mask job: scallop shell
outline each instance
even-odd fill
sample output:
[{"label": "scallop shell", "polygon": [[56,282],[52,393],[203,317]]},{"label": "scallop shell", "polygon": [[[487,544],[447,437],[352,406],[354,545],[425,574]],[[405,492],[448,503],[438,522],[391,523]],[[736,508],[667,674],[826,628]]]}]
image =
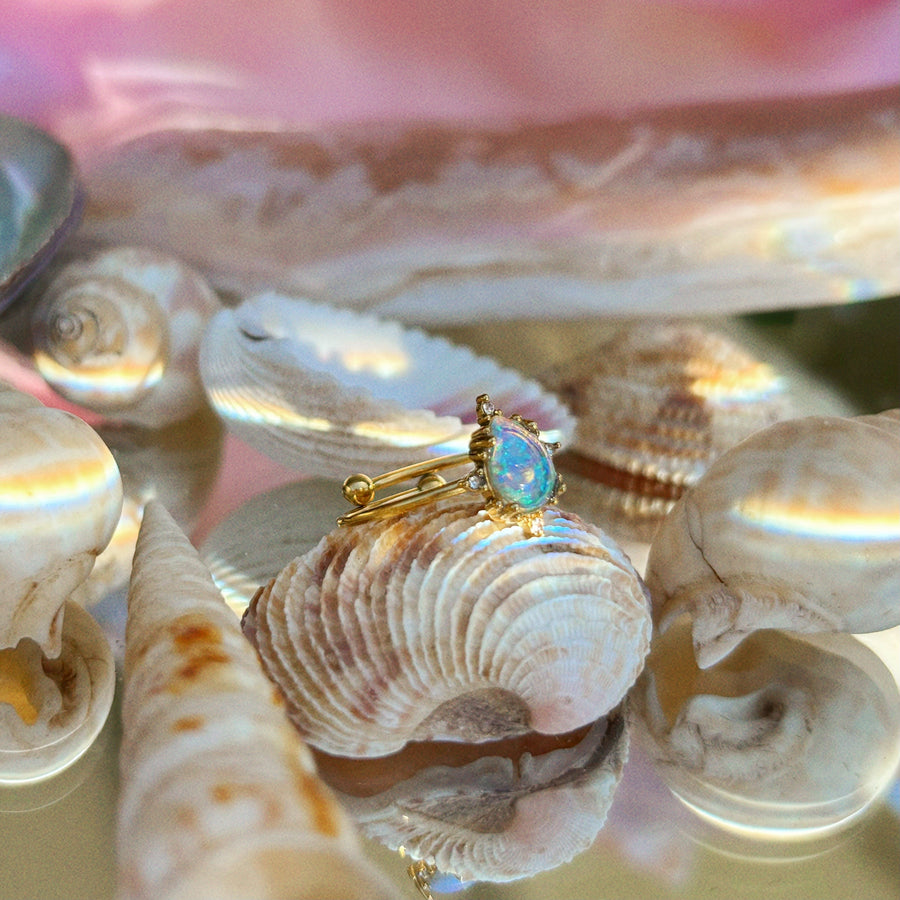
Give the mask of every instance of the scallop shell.
[{"label": "scallop shell", "polygon": [[64,265],[50,282],[35,305],[31,317],[36,366],[49,384],[67,399],[115,420],[155,428],[195,414],[205,400],[197,369],[197,347],[208,318],[219,308],[217,299],[202,277],[177,259],[142,247],[118,246]]},{"label": "scallop shell", "polygon": [[201,345],[200,370],[209,400],[236,436],[285,466],[312,474],[341,478],[355,471],[383,471],[444,454],[466,451],[474,423],[473,398],[488,388],[497,406],[538,422],[547,441],[563,440],[574,428],[574,421],[562,404],[535,382],[442,339],[377,318],[269,292],[249,298],[234,310],[225,309],[213,318]]},{"label": "scallop shell", "polygon": [[[365,835],[397,851],[401,846],[412,858],[433,861],[440,873],[463,881],[506,882],[531,876],[568,862],[594,842],[606,819],[628,755],[628,739],[623,716],[617,713],[599,720],[576,743],[554,740],[554,749],[537,749],[523,740],[487,744],[474,760],[463,763],[446,753],[446,763],[436,762],[405,778],[397,778],[398,759],[393,755],[379,762],[393,772],[395,784],[371,794],[358,760],[347,761],[347,780],[351,785],[337,795]],[[408,749],[420,755],[423,749],[418,744]],[[328,764],[322,766],[324,778],[329,779]]]},{"label": "scallop shell", "polygon": [[379,876],[360,856],[352,824],[315,774],[311,756],[283,715],[283,708],[196,552],[161,504],[152,500],[146,507],[136,550],[128,603],[121,763],[122,783],[118,812],[119,897],[125,898],[362,897],[391,895]]},{"label": "scallop shell", "polygon": [[244,630],[257,647],[265,669],[286,695],[290,716],[311,745],[338,756],[378,756],[393,752],[412,740],[484,741],[531,731],[562,733],[591,722],[617,705],[636,678],[649,647],[650,623],[645,587],[625,555],[601,531],[560,510],[546,510],[543,536],[526,538],[520,526],[497,524],[472,502],[435,504],[395,519],[336,529],[307,554],[294,560],[254,598],[244,618]]},{"label": "scallop shell", "polygon": [[13,302],[29,282],[47,263],[80,219],[83,207],[83,195],[73,160],[67,150],[47,134],[30,124],[8,116],[0,116],[0,312]]},{"label": "scallop shell", "polygon": [[39,401],[0,382],[0,534],[0,583],[4,584],[0,607],[0,648],[15,647],[22,638],[31,638],[50,659],[58,655],[61,648],[61,629],[64,604],[90,574],[96,558],[110,540],[122,509],[122,483],[114,458],[95,431],[70,413],[44,407]]},{"label": "scallop shell", "polygon": [[705,668],[721,659],[754,630],[776,628],[802,632],[830,631],[869,632],[900,625],[900,418],[894,411],[876,418],[809,417],[781,422],[754,434],[720,457],[666,517],[651,545],[646,576],[654,601],[654,619],[663,630],[683,612],[691,616],[695,651],[700,666]]},{"label": "scallop shell", "polygon": [[582,356],[557,368],[542,380],[568,403],[578,422],[571,450],[556,457],[560,469],[590,479],[590,490],[600,498],[605,515],[616,523],[629,523],[631,532],[648,537],[684,490],[695,482],[718,455],[751,433],[789,416],[789,404],[782,381],[768,365],[761,363],[728,337],[696,324],[642,321],[616,329],[604,342]]}]

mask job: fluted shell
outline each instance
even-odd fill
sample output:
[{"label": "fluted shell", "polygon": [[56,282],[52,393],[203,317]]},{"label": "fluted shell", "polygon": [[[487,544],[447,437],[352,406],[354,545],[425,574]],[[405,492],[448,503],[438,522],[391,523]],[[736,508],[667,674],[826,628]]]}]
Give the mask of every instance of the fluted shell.
[{"label": "fluted shell", "polygon": [[249,297],[235,309],[225,309],[213,318],[202,342],[200,361],[202,379],[210,402],[237,436],[283,465],[303,472],[342,479],[354,471],[383,471],[444,454],[467,450],[475,418],[473,398],[488,389],[497,407],[538,422],[546,441],[565,440],[574,428],[574,421],[562,404],[535,382],[465,348],[390,321],[272,292]]},{"label": "fluted shell", "polygon": [[49,658],[60,652],[63,605],[87,578],[99,553],[107,546],[119,519],[123,499],[121,478],[113,456],[94,430],[73,414],[44,407],[40,402],[0,381],[0,584],[0,648],[13,647],[23,638],[32,638]]},{"label": "fluted shell", "polygon": [[[538,749],[524,742],[504,742],[488,744],[479,756],[463,764],[458,761],[436,762],[376,793],[370,793],[357,761],[348,761],[347,788],[337,794],[366,836],[396,850],[402,847],[413,858],[433,861],[439,872],[465,883],[473,881],[505,882],[531,876],[566,863],[593,844],[606,819],[628,755],[628,739],[622,714],[618,713],[600,719],[575,741],[561,741],[552,749]],[[396,767],[394,756],[384,762]]]},{"label": "fluted shell", "polygon": [[286,696],[290,716],[311,744],[329,753],[346,756],[377,756],[394,752],[411,740],[483,741],[526,732],[562,733],[593,721],[617,705],[640,672],[649,646],[650,619],[644,585],[626,557],[604,533],[569,513],[554,509],[544,513],[544,536],[527,538],[519,526],[495,524],[477,504],[467,501],[435,505],[389,520],[334,530],[307,554],[294,560],[254,598],[244,618],[244,630],[256,645],[265,668]]},{"label": "fluted shell", "polygon": [[689,623],[681,621],[658,640],[630,698],[639,737],[659,764],[668,786],[692,806],[744,830],[814,832],[848,825],[889,786],[900,763],[900,695],[897,684],[882,660],[850,634],[800,635],[763,630],[750,635],[727,659],[707,669],[699,669],[692,654]]},{"label": "fluted shell", "polygon": [[0,116],[0,312],[13,302],[32,279],[51,259],[60,245],[80,220],[84,202],[83,193],[73,159],[65,147],[33,125],[9,116]]},{"label": "fluted shell", "polygon": [[203,392],[197,372],[197,347],[208,318],[219,308],[217,298],[200,275],[174,257],[143,247],[116,246],[64,265],[46,287],[31,314],[35,364],[48,383],[64,397],[118,421],[156,428],[194,414],[203,402]]},{"label": "fluted shell", "polygon": [[146,507],[137,545],[128,602],[120,764],[122,777],[117,826],[119,898],[369,897],[390,895],[378,874],[361,858],[351,822],[315,774],[311,756],[283,714],[282,705],[195,551],[160,502],[151,500]]},{"label": "fluted shell", "polygon": [[830,631],[869,632],[900,625],[900,418],[893,412],[873,418],[808,417],[780,422],[751,436],[718,459],[664,520],[651,545],[646,578],[653,597],[654,618],[662,630],[684,612],[691,617],[695,652],[702,668],[719,661],[753,630],[775,628],[803,632]]},{"label": "fluted shell", "polygon": [[577,426],[570,450],[556,458],[560,468],[591,480],[590,490],[601,499],[606,514],[628,521],[637,532],[649,535],[685,489],[695,483],[713,460],[744,437],[789,415],[789,403],[782,379],[766,364],[761,362],[728,337],[696,324],[646,320],[623,326],[586,354],[563,364],[545,376],[544,382],[565,400],[577,417]]}]

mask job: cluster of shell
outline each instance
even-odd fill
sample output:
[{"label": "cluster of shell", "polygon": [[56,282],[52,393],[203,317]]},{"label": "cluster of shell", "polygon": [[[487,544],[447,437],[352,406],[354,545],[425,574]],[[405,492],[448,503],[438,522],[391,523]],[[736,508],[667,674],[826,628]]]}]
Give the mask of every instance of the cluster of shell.
[{"label": "cluster of shell", "polygon": [[[900,700],[896,675],[853,634],[885,631],[900,625],[900,411],[871,416],[799,418],[781,422],[751,436],[718,459],[664,520],[651,545],[646,577],[659,636],[633,697],[644,736],[679,792],[695,804],[747,827],[828,828],[853,819],[890,781],[900,760]],[[886,659],[896,658],[896,640]]]},{"label": "cluster of shell", "polygon": [[55,772],[77,759],[97,736],[112,703],[115,677],[111,650],[99,626],[74,603],[97,558],[111,538],[122,508],[122,484],[114,458],[94,430],[72,414],[44,407],[39,401],[0,382],[0,533],[16,538],[0,542],[0,580],[3,586],[0,614],[0,676],[2,682],[0,780],[32,780]]}]

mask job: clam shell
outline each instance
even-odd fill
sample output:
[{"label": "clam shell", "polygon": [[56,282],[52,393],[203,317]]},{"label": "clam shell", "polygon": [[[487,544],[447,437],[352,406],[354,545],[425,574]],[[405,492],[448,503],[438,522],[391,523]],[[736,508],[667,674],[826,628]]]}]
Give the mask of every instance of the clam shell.
[{"label": "clam shell", "polygon": [[75,603],[65,603],[59,652],[52,660],[46,657],[36,643],[25,637],[13,648],[0,649],[0,729],[0,783],[31,782],[53,776],[79,759],[94,742],[108,717],[115,691],[115,666],[111,649],[100,627],[88,613]]},{"label": "clam shell", "polygon": [[212,129],[145,133],[112,150],[88,174],[90,202],[83,231],[91,237],[116,240],[122,234],[183,255],[222,287],[241,293],[275,288],[420,324],[492,318],[574,317],[607,314],[727,313],[886,296],[900,291],[896,254],[900,236],[896,219],[899,109],[894,89],[852,95],[730,104],[545,123],[517,123],[492,127],[413,122],[295,132]]},{"label": "clam shell", "polygon": [[67,399],[121,422],[156,428],[193,415],[205,401],[197,370],[197,347],[208,318],[219,308],[218,300],[201,276],[176,258],[143,247],[117,246],[65,264],[47,285],[31,313],[35,365],[50,385]]},{"label": "clam shell", "polygon": [[603,500],[607,515],[626,520],[649,535],[687,486],[693,485],[716,457],[751,433],[789,416],[790,406],[782,379],[766,364],[760,362],[731,339],[700,324],[652,321],[635,322],[615,330],[603,343],[546,375],[542,380],[568,403],[578,422],[571,450],[556,457],[561,469],[588,477]]},{"label": "clam shell", "polygon": [[526,538],[520,527],[495,523],[476,504],[466,501],[424,508],[394,519],[334,530],[307,554],[294,560],[254,598],[244,618],[244,630],[254,642],[267,673],[284,691],[290,716],[311,745],[338,756],[378,756],[393,752],[412,740],[482,741],[531,731],[561,733],[591,722],[617,705],[636,678],[649,647],[650,622],[644,585],[626,557],[601,531],[558,509],[545,511],[543,536]]},{"label": "clam shell", "polygon": [[235,309],[224,309],[212,319],[201,346],[200,371],[210,402],[236,436],[283,465],[312,474],[342,478],[356,471],[385,471],[442,454],[466,451],[475,420],[474,398],[488,388],[497,407],[537,421],[547,441],[563,439],[574,429],[574,421],[560,402],[534,382],[473,352],[417,330],[370,316],[275,293],[252,296]]},{"label": "clam shell", "polygon": [[96,432],[73,414],[44,407],[39,401],[0,382],[0,533],[0,583],[4,584],[0,607],[0,648],[13,647],[23,638],[31,638],[50,659],[60,652],[63,605],[90,574],[96,558],[109,542],[122,509],[122,483],[115,460]]},{"label": "clam shell", "polygon": [[655,620],[663,631],[677,616],[687,612],[692,619],[695,653],[702,668],[723,658],[752,631],[771,627],[802,632],[831,631],[868,632],[900,625],[900,420],[894,412],[876,418],[808,417],[781,422],[752,435],[718,459],[664,520],[651,545],[646,576],[653,598]]},{"label": "clam shell", "polygon": [[123,735],[120,762],[123,781],[118,810],[119,897],[335,897],[391,896],[378,875],[360,856],[352,824],[315,774],[311,756],[283,715],[282,706],[196,552],[161,504],[153,500],[145,507],[129,591],[122,715]]},{"label": "clam shell", "polygon": [[28,283],[47,263],[80,219],[83,206],[83,195],[73,160],[67,150],[47,134],[30,124],[8,116],[0,116],[0,312],[14,301]]}]

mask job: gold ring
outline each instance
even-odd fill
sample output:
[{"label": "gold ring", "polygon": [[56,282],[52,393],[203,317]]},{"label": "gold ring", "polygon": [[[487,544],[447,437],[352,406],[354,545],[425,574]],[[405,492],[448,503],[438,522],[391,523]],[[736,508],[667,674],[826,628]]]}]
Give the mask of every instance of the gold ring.
[{"label": "gold ring", "polygon": [[[545,506],[556,503],[565,488],[552,460],[552,455],[560,445],[542,441],[537,423],[517,415],[506,418],[485,393],[476,398],[477,429],[471,435],[468,452],[450,455],[410,465],[373,477],[360,473],[349,476],[343,483],[343,495],[355,507],[338,518],[338,525],[345,526],[396,515],[425,504],[470,492],[480,492],[486,498],[485,509],[493,520],[520,525],[530,537],[543,534],[543,513]],[[473,464],[473,468],[457,480],[447,481],[438,472],[467,464]],[[416,486],[376,500],[376,491],[416,479]]]}]

